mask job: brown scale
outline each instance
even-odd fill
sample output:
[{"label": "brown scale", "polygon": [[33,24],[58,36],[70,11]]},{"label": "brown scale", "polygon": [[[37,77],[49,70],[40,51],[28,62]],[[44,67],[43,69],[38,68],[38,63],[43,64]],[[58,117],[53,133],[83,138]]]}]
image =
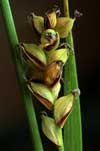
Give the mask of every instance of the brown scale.
[{"label": "brown scale", "polygon": [[60,80],[62,74],[63,66],[63,62],[61,61],[56,61],[47,66],[44,72],[44,83],[49,86],[54,86],[58,80]]}]

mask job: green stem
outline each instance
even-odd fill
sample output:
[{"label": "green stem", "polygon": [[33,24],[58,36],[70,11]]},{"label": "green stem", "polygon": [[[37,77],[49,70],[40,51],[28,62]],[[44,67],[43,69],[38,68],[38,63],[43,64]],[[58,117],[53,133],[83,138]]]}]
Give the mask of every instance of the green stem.
[{"label": "green stem", "polygon": [[64,0],[64,13],[66,17],[69,17],[69,7],[68,0]]},{"label": "green stem", "polygon": [[[68,119],[68,120],[65,125],[64,130],[64,143],[65,151],[82,151],[82,132],[81,121],[81,117],[80,106],[79,97],[77,97],[75,101],[73,111]],[[66,65],[65,64],[64,75],[64,83],[67,83],[64,86],[64,93],[65,95],[70,92],[74,89],[78,88],[77,74],[76,67],[75,54],[73,51],[73,54],[69,56],[69,59]],[[64,6],[65,16],[69,17],[69,11],[68,0],[64,0]],[[69,44],[70,44],[73,49],[74,45],[73,42],[72,31],[69,35],[67,40]]]},{"label": "green stem", "polygon": [[5,27],[8,37],[9,42],[11,47],[11,52],[13,61],[15,64],[16,71],[17,75],[18,83],[19,83],[20,91],[22,99],[24,102],[28,119],[29,124],[32,137],[33,147],[34,147],[34,151],[43,151],[42,143],[41,140],[39,132],[37,123],[36,118],[34,107],[32,102],[32,98],[29,92],[28,91],[26,83],[24,79],[24,72],[22,66],[20,55],[20,52],[18,48],[17,47],[17,46],[19,42],[18,43],[18,38],[16,32],[14,23],[12,15],[11,10],[9,3],[9,0],[0,0],[0,7],[3,17]]},{"label": "green stem", "polygon": [[59,151],[64,151],[64,144],[63,146],[59,147]]},{"label": "green stem", "polygon": [[58,151],[64,151],[64,147],[63,138],[62,128],[61,130],[61,138],[60,138],[62,141],[62,145],[63,146],[59,147]]}]

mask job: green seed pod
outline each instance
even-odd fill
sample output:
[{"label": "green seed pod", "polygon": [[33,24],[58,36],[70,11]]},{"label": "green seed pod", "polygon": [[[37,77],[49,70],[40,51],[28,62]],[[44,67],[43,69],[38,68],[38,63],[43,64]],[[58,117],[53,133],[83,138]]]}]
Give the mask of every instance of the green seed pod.
[{"label": "green seed pod", "polygon": [[57,49],[58,45],[59,45],[60,39],[58,32],[57,32],[52,29],[48,29],[44,31],[41,36],[41,41],[40,39],[41,43],[40,48],[41,46],[44,50],[49,51],[56,49]]},{"label": "green seed pod", "polygon": [[47,85],[52,87],[53,86],[58,82],[61,77],[63,68],[63,62],[58,60],[58,61],[53,62],[45,68],[44,73],[44,83]]},{"label": "green seed pod", "polygon": [[80,90],[79,89],[75,89],[71,92],[73,93],[71,93],[66,96],[61,97],[55,101],[54,108],[54,116],[56,124],[60,127],[63,128],[64,125],[66,121],[72,110],[75,97],[79,96],[80,94]]},{"label": "green seed pod", "polygon": [[45,16],[44,21],[45,23],[45,27],[51,29],[49,28],[54,28],[55,27],[57,22],[56,11],[50,11],[46,13]]},{"label": "green seed pod", "polygon": [[52,110],[52,109],[54,102],[55,97],[52,92],[51,89],[50,89],[46,86],[42,84],[38,83],[31,82],[28,84],[28,88],[33,95],[44,105],[47,109]]},{"label": "green seed pod", "polygon": [[50,63],[58,60],[63,62],[65,64],[68,59],[69,55],[69,51],[68,48],[63,48],[55,50],[49,52],[48,57],[48,61],[49,65]]},{"label": "green seed pod", "polygon": [[55,101],[58,97],[61,87],[60,81],[59,81],[56,83],[55,84],[51,89],[55,99]]},{"label": "green seed pod", "polygon": [[59,34],[61,39],[62,38],[66,38],[66,37],[70,31],[71,31],[75,20],[75,18],[64,17],[60,17],[57,19],[57,23],[55,28],[54,28]]},{"label": "green seed pod", "polygon": [[44,30],[44,18],[41,16],[37,16],[33,13],[31,13],[30,18],[31,16],[31,21],[33,26],[36,30],[38,33],[42,33]]},{"label": "green seed pod", "polygon": [[46,137],[57,146],[59,147],[62,146],[62,139],[61,128],[59,128],[56,124],[54,119],[44,115],[42,115],[42,130]]},{"label": "green seed pod", "polygon": [[74,100],[74,96],[72,93],[66,96],[61,97],[55,101],[54,108],[54,116],[56,123],[59,127],[63,128],[64,125],[66,120],[67,120],[68,117],[72,110]]},{"label": "green seed pod", "polygon": [[26,62],[27,60],[27,64],[28,62],[30,67],[30,64],[32,67],[32,64],[36,66],[40,69],[44,69],[44,67],[45,67],[47,63],[47,59],[45,54],[43,50],[38,46],[35,44],[26,44],[24,43],[19,45],[23,53],[23,57],[24,55]]}]

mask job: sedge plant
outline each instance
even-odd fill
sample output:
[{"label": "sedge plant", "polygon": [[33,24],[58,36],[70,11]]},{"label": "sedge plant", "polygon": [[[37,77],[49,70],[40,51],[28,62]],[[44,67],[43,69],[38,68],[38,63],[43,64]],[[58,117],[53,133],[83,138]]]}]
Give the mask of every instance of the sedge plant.
[{"label": "sedge plant", "polygon": [[[21,95],[25,105],[26,110],[33,142],[34,151],[42,151],[46,149],[42,144],[42,138],[40,137],[40,133],[38,127],[34,105],[34,99],[32,102],[32,94],[36,99],[36,100],[40,102],[43,107],[44,105],[44,112],[40,105],[36,104],[39,106],[37,112],[41,113],[41,121],[37,121],[41,123],[41,128],[42,132],[48,140],[52,142],[59,151],[82,151],[81,128],[81,120],[79,101],[79,92],[77,80],[76,65],[75,60],[75,56],[74,49],[71,55],[69,49],[73,48],[73,43],[71,30],[75,21],[75,17],[73,18],[69,17],[68,0],[64,1],[65,17],[60,17],[61,13],[59,7],[56,6],[49,10],[45,13],[44,17],[35,15],[35,14],[31,12],[30,19],[32,26],[35,30],[40,36],[39,44],[19,42],[16,32],[12,15],[10,7],[8,0],[1,0],[0,3],[1,11],[4,19],[5,27],[7,32],[8,38],[11,48],[12,57],[16,68],[16,72],[19,84]],[[62,86],[61,81],[63,74],[63,66],[64,68],[64,96],[59,96],[60,91]],[[61,39],[66,39],[67,36],[67,42],[65,43],[61,42]],[[77,127],[75,131],[74,127]],[[77,12],[77,13],[79,17],[79,13]]]}]

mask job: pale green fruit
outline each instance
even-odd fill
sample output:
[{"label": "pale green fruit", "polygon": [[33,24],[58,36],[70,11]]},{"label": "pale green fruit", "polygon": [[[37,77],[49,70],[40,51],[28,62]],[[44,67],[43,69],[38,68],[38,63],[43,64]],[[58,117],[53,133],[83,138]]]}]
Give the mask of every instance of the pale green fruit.
[{"label": "pale green fruit", "polygon": [[61,39],[62,38],[66,38],[67,35],[68,37],[68,34],[72,29],[75,19],[75,18],[64,17],[60,17],[57,19],[57,23],[55,28],[54,28],[59,34]]},{"label": "pale green fruit", "polygon": [[66,96],[61,97],[55,101],[54,108],[54,116],[56,123],[59,127],[63,128],[64,125],[66,120],[67,120],[67,119],[69,115],[72,110],[74,100],[74,96],[72,93]]},{"label": "pale green fruit", "polygon": [[55,97],[50,88],[49,89],[46,85],[39,83],[30,82],[28,85],[28,87],[32,94],[44,105],[47,109],[52,110],[52,108],[54,104]]},{"label": "pale green fruit", "polygon": [[48,57],[48,61],[49,65],[50,63],[58,60],[63,62],[65,64],[68,59],[69,55],[69,51],[68,48],[63,48],[55,50],[49,52]]},{"label": "pale green fruit", "polygon": [[29,62],[29,67],[31,65],[32,67],[32,64],[36,66],[41,69],[45,69],[43,68],[45,67],[47,63],[47,59],[45,54],[43,50],[38,46],[35,44],[31,44],[21,43],[23,44],[19,45],[22,51],[27,62],[28,64]]},{"label": "pale green fruit", "polygon": [[47,13],[46,13],[45,17],[44,21],[45,19],[45,27],[51,29],[49,28],[54,28],[56,26],[57,20],[56,12],[55,11],[51,11]]},{"label": "pale green fruit", "polygon": [[75,89],[71,92],[73,93],[71,93],[66,96],[61,97],[56,100],[54,106],[54,116],[56,124],[61,128],[63,128],[64,125],[66,121],[72,110],[75,97],[79,96],[80,94],[80,90],[79,89]]},{"label": "pale green fruit", "polygon": [[51,89],[54,96],[55,100],[58,98],[61,87],[60,81],[58,81]]},{"label": "pale green fruit", "polygon": [[33,27],[35,28],[37,32],[42,33],[44,30],[44,18],[42,16],[38,16],[33,13],[31,15],[31,19]]},{"label": "pale green fruit", "polygon": [[57,146],[59,147],[62,146],[62,135],[61,128],[59,128],[56,124],[54,119],[44,115],[42,115],[42,130],[46,137]]}]

